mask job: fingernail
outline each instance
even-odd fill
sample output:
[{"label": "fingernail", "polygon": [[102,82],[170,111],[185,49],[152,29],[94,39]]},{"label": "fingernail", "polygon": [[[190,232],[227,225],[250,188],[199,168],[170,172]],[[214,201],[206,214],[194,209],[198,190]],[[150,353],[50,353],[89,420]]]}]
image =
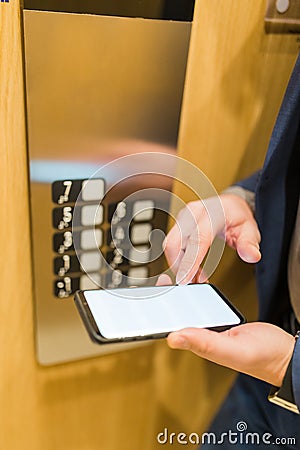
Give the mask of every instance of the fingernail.
[{"label": "fingernail", "polygon": [[182,271],[179,271],[176,276],[176,284],[181,285],[185,284],[187,283],[182,281],[185,279],[186,275],[186,273]]},{"label": "fingernail", "polygon": [[260,253],[260,249],[257,247],[253,245],[253,250],[255,251],[251,254],[247,254],[246,257],[249,263],[250,262],[257,262],[258,258],[260,258],[261,254]]},{"label": "fingernail", "polygon": [[184,336],[180,335],[175,335],[177,336],[173,336],[172,341],[172,346],[173,348],[182,349],[188,349],[189,346],[188,341]]},{"label": "fingernail", "polygon": [[242,251],[239,253],[242,259],[246,262],[251,263],[255,263],[259,261],[261,257],[259,246],[255,245],[256,244],[251,244],[246,250]]},{"label": "fingernail", "polygon": [[163,251],[165,251],[167,243],[167,236],[166,236],[163,241],[162,246]]}]

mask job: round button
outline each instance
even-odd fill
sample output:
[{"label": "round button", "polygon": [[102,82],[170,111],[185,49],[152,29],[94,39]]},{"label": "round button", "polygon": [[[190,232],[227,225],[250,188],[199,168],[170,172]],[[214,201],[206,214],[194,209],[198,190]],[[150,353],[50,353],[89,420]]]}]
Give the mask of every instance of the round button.
[{"label": "round button", "polygon": [[277,12],[282,14],[286,12],[288,9],[290,5],[290,1],[288,0],[276,0],[276,6]]}]

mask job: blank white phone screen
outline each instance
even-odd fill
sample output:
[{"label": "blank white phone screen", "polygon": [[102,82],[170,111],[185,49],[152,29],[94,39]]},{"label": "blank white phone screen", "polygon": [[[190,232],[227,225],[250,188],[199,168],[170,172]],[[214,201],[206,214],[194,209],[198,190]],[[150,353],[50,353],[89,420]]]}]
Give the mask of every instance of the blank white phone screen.
[{"label": "blank white phone screen", "polygon": [[174,331],[187,327],[197,327],[204,328],[240,324],[240,319],[231,309],[211,286],[207,284],[180,286],[166,286],[110,290],[85,291],[85,298],[100,332],[103,337],[109,339],[149,335]]}]

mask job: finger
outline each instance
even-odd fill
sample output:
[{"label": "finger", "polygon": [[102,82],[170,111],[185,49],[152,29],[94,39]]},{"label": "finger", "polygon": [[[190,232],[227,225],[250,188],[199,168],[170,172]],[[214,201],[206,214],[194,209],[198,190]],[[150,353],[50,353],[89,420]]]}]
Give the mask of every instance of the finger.
[{"label": "finger", "polygon": [[202,267],[199,267],[194,277],[193,278],[190,283],[196,284],[209,283],[209,279],[206,273],[203,269]]},{"label": "finger", "polygon": [[201,267],[198,271],[196,275],[196,283],[209,283],[209,279],[207,274]]},{"label": "finger", "polygon": [[242,260],[249,263],[256,263],[261,259],[261,255],[259,245],[261,240],[259,231],[255,221],[247,221],[242,226],[236,240],[236,248],[237,252]]},{"label": "finger", "polygon": [[176,273],[184,253],[181,247],[181,236],[179,228],[176,223],[172,228],[166,237],[163,243],[164,252],[169,266],[173,273]]},{"label": "finger", "polygon": [[238,368],[241,357],[241,347],[234,338],[234,335],[238,331],[236,326],[235,332],[232,337],[229,331],[220,333],[206,329],[190,328],[182,330],[178,332],[173,332],[168,336],[167,341],[170,348],[189,350],[201,357],[202,357],[213,362],[233,368]]},{"label": "finger", "polygon": [[166,274],[160,274],[158,278],[156,284],[156,286],[164,286],[171,285],[173,284],[171,278]]},{"label": "finger", "polygon": [[188,239],[193,230],[197,225],[197,219],[201,205],[199,201],[197,205],[190,205],[181,210],[178,215],[175,224],[170,231],[166,237],[163,245],[166,257],[169,265],[173,272],[176,273],[184,255],[184,250],[186,247]]},{"label": "finger", "polygon": [[166,258],[169,266],[169,267],[174,274],[176,274],[177,273],[183,257],[184,255],[184,250],[179,248],[177,256],[173,263],[170,260],[170,259],[165,251]]},{"label": "finger", "polygon": [[190,283],[199,270],[199,277],[201,272],[200,266],[207,253],[212,242],[214,238],[213,232],[211,228],[209,220],[207,218],[201,222],[201,231],[199,224],[194,230],[191,235],[188,239],[185,251],[179,265],[176,277],[176,284],[185,284]]}]

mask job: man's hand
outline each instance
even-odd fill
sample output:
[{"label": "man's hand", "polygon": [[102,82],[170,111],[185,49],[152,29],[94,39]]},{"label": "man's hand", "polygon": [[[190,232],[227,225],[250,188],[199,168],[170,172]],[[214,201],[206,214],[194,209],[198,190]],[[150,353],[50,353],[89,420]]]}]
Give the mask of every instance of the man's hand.
[{"label": "man's hand", "polygon": [[[216,235],[223,235],[227,244],[236,250],[238,254],[245,262],[254,263],[259,261],[261,257],[259,248],[260,238],[258,227],[251,210],[245,200],[233,194],[223,194],[219,197],[213,197],[203,201],[190,202],[179,214],[176,223],[165,239],[165,253],[170,266],[176,274],[176,283],[185,284],[192,281],[199,282],[204,281],[200,265]],[[205,329],[187,328],[170,334],[167,339],[168,345],[172,348],[190,350],[199,356],[216,363],[263,380],[276,386],[281,386],[287,367],[293,352],[294,344],[294,337],[278,327],[270,324],[256,322],[238,326],[220,333]],[[170,278],[165,275],[160,275],[157,285],[171,284]],[[220,209],[217,205],[221,203],[224,213],[220,215]]]},{"label": "man's hand", "polygon": [[205,329],[189,328],[176,332],[171,333],[167,339],[168,345],[172,348],[189,350],[199,356],[216,363],[263,380],[275,386],[281,387],[281,385],[293,352],[294,344],[294,337],[275,325],[264,323],[255,322],[241,325],[220,333]]},{"label": "man's hand", "polygon": [[[293,352],[295,341],[294,337],[275,325],[259,322],[255,322],[237,326],[223,332],[217,332],[205,329],[195,328],[188,328],[178,331],[170,333],[167,338],[167,342],[170,348],[176,349],[189,350],[199,356],[208,360],[265,381],[280,388]],[[169,285],[173,283],[167,274],[163,274],[158,277],[157,285]]]},{"label": "man's hand", "polygon": [[260,235],[257,224],[254,218],[251,210],[245,200],[233,194],[223,194],[218,197],[214,197],[201,201],[190,202],[184,209],[180,211],[175,224],[168,234],[165,240],[164,246],[166,257],[171,268],[176,274],[176,282],[179,284],[185,284],[192,281],[199,282],[204,281],[200,266],[214,239],[218,235],[222,235],[225,239],[227,244],[236,249],[238,254],[245,262],[254,263],[259,261],[261,257],[259,249]]}]

